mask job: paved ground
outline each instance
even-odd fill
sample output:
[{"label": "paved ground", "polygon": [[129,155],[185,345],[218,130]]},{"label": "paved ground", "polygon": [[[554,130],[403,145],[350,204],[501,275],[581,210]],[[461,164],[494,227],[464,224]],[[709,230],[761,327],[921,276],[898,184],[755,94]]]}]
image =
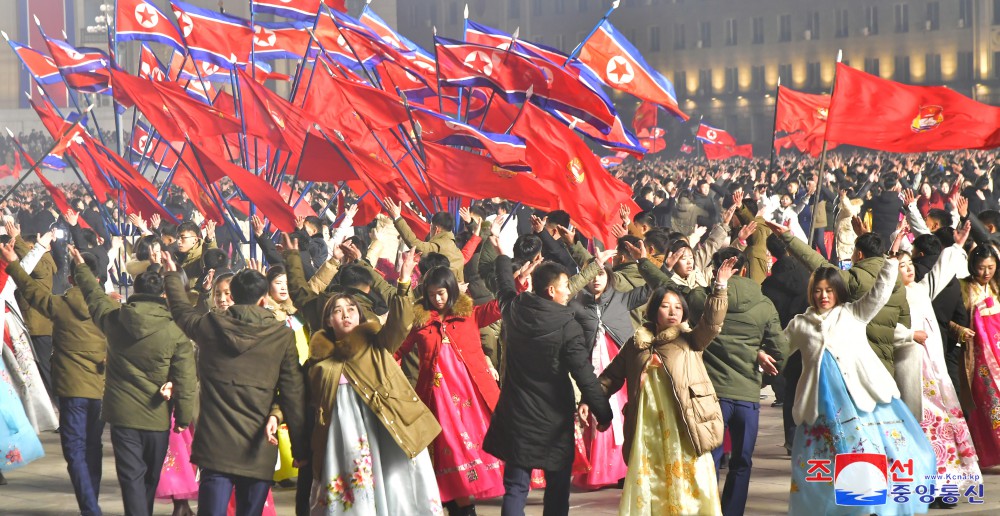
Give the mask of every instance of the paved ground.
[{"label": "paved ground", "polygon": [[[47,457],[8,475],[9,485],[0,487],[0,515],[65,515],[76,514],[76,503],[60,452],[58,435],[50,433],[42,436]],[[771,398],[762,403],[760,427],[749,500],[746,513],[756,515],[786,514],[789,488],[789,461],[781,445],[781,409],[769,407]],[[593,516],[616,514],[620,490],[606,489],[595,492],[574,492],[571,499],[572,513]],[[985,473],[985,503],[978,506],[963,504],[952,510],[933,510],[930,514],[1000,514],[1000,467]],[[104,473],[100,501],[106,515],[120,515],[123,510],[115,474],[111,446],[106,444],[104,455]],[[275,492],[279,515],[293,515],[293,491],[280,490]],[[499,516],[499,501],[482,501],[477,509],[480,515]],[[541,492],[536,491],[531,493],[527,515],[541,515]],[[169,504],[157,504],[156,514],[170,515],[172,508]],[[109,438],[106,434],[104,443],[109,443]]]}]

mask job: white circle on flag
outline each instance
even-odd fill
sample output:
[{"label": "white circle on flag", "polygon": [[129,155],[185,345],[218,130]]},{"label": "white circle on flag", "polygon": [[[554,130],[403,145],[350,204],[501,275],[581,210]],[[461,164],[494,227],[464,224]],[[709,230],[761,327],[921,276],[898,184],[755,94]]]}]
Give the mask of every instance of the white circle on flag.
[{"label": "white circle on flag", "polygon": [[606,69],[606,77],[611,83],[619,85],[631,83],[634,78],[634,70],[631,64],[623,56],[613,56],[608,62]]},{"label": "white circle on flag", "polygon": [[74,60],[79,61],[84,59],[84,55],[73,49],[66,49],[66,54],[67,52],[68,56]]},{"label": "white circle on flag", "polygon": [[154,67],[148,74],[154,81],[161,82],[166,79],[164,72],[158,67]]},{"label": "white circle on flag", "polygon": [[712,129],[708,129],[706,132],[706,137],[713,142],[717,140],[718,136],[718,134],[716,130]]},{"label": "white circle on flag", "polygon": [[148,140],[148,135],[144,135],[140,136],[138,141],[139,147],[140,152],[145,150]]},{"label": "white circle on flag", "polygon": [[465,65],[488,76],[492,75],[493,67],[493,63],[489,56],[487,56],[483,51],[475,50],[468,54],[464,60]]},{"label": "white circle on flag", "polygon": [[175,14],[177,18],[179,27],[180,27],[183,37],[189,37],[193,29],[193,22],[187,14],[180,11],[174,10]]},{"label": "white circle on flag", "polygon": [[256,26],[254,34],[254,44],[261,47],[273,47],[276,41],[276,35],[274,31],[260,26]]},{"label": "white circle on flag", "polygon": [[422,60],[414,60],[413,62],[417,67],[421,68],[430,72],[436,72],[436,66]]},{"label": "white circle on flag", "polygon": [[148,4],[144,3],[141,3],[136,6],[134,13],[136,20],[143,28],[154,28],[158,23],[158,14],[154,8]]},{"label": "white circle on flag", "polygon": [[220,68],[219,66],[213,63],[207,62],[202,62],[201,65],[202,70],[205,76],[211,76],[218,72]]}]

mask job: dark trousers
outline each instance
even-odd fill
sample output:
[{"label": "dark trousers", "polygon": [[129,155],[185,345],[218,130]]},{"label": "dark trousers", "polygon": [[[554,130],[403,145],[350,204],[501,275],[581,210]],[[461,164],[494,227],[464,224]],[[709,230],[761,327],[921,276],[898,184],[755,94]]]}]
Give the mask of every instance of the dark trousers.
[{"label": "dark trousers", "polygon": [[[298,477],[296,486],[295,509],[296,516],[309,516],[310,512],[310,502],[311,490],[314,477],[312,463],[304,467],[298,469]],[[313,428],[315,421],[315,414],[311,411],[306,411],[305,422],[306,428]]]},{"label": "dark trousers", "polygon": [[[743,515],[746,503],[752,464],[752,456],[758,432],[760,403],[719,398],[725,425],[729,429],[732,445],[732,453],[729,461],[727,479],[721,496],[722,510],[724,516]],[[723,450],[721,446],[712,451],[718,473]]]},{"label": "dark trousers", "polygon": [[156,490],[167,450],[170,431],[149,431],[126,428],[112,425],[111,432],[111,441],[113,446],[117,476],[122,491],[123,503],[126,516],[152,515]]},{"label": "dark trousers", "polygon": [[802,373],[802,360],[800,351],[795,351],[789,357],[785,364],[782,374],[785,379],[785,399],[782,412],[784,429],[785,445],[789,447],[793,445],[796,426],[792,414],[795,402],[795,394],[800,377]]},{"label": "dark trousers", "polygon": [[271,482],[263,480],[226,474],[210,470],[202,470],[199,487],[198,510],[198,516],[224,516],[227,512],[228,504],[235,487],[236,516],[261,516],[264,507]]},{"label": "dark trousers", "polygon": [[31,341],[35,356],[36,363],[43,383],[50,398],[55,400],[54,392],[51,379],[51,358],[53,350],[52,336],[33,336]]},{"label": "dark trousers", "polygon": [[826,258],[831,258],[826,248],[825,236],[826,232],[826,227],[822,228],[816,228],[813,233],[813,248],[815,249]]},{"label": "dark trousers", "polygon": [[64,457],[80,511],[85,516],[98,516],[102,514],[98,501],[102,471],[102,444],[101,439],[105,424],[101,417],[101,400],[95,399],[64,397],[59,399],[60,438]]},{"label": "dark trousers", "polygon": [[[530,485],[531,469],[522,468],[508,463],[505,467],[503,481],[505,489],[501,511],[501,516],[523,516]],[[543,516],[563,516],[568,514],[569,509],[571,466],[563,470],[545,470],[546,489],[545,487]]]}]

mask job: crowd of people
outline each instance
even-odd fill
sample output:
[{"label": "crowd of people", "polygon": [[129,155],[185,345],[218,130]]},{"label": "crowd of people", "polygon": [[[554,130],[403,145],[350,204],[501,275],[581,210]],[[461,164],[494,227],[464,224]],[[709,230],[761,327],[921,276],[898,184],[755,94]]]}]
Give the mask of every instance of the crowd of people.
[{"label": "crowd of people", "polygon": [[156,499],[173,502],[175,515],[200,514],[275,514],[271,487],[296,488],[295,514],[475,514],[478,501],[502,497],[502,514],[523,514],[529,489],[544,488],[545,515],[568,514],[571,489],[621,489],[620,514],[743,514],[747,503],[763,386],[770,384],[783,411],[785,447],[791,457],[789,514],[841,514],[831,466],[842,453],[880,455],[893,480],[891,493],[858,513],[914,514],[982,500],[982,469],[1000,464],[1000,284],[996,278],[1000,247],[996,154],[968,152],[906,156],[839,151],[824,162],[805,157],[719,163],[693,159],[629,161],[614,174],[634,188],[637,213],[623,205],[608,243],[586,239],[563,211],[545,213],[496,197],[426,218],[423,230],[390,198],[373,222],[355,226],[355,196],[336,196],[337,185],[314,185],[302,198],[317,215],[299,218],[294,234],[273,234],[266,219],[237,216],[233,226],[254,237],[247,243],[231,227],[203,221],[182,192],[168,189],[166,205],[181,223],[120,213],[118,202],[96,200],[81,187],[68,187],[71,210],[59,211],[42,188],[26,186],[4,204],[0,283],[5,304],[0,439],[5,445],[0,470],[16,482],[16,470],[43,455],[38,433],[57,430],[81,514],[98,516],[104,427],[107,423],[126,514],[151,514]]},{"label": "crowd of people", "polygon": [[[19,151],[15,141],[19,142],[22,148],[36,161],[44,157],[55,141],[48,132],[33,129],[28,132],[19,132],[16,137],[12,138],[4,132],[0,137],[0,166],[4,165],[13,166],[17,161],[15,156]],[[101,138],[108,143],[116,141],[116,137],[114,131],[101,131]],[[126,132],[125,142],[129,141],[130,133]],[[26,166],[21,159],[22,166]]]}]

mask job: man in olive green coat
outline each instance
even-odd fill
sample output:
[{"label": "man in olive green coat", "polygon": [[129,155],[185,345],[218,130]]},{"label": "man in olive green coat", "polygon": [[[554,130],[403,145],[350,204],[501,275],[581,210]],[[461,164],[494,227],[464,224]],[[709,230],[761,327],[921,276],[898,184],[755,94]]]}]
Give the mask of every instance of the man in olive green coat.
[{"label": "man in olive green coat", "polygon": [[386,207],[396,229],[405,244],[422,254],[433,252],[441,254],[449,260],[450,266],[459,282],[464,282],[464,272],[465,260],[461,250],[455,242],[454,227],[454,219],[448,212],[437,212],[430,219],[430,229],[427,242],[421,241],[414,233],[406,221],[401,215],[403,208],[401,204],[394,204],[391,200],[385,199]]},{"label": "man in olive green coat", "polygon": [[[293,455],[301,466],[308,462],[304,419],[305,407],[303,380],[292,330],[263,307],[269,286],[265,277],[257,271],[247,269],[237,273],[231,281],[230,287],[234,304],[226,312],[202,314],[189,302],[182,273],[167,272],[165,288],[170,309],[176,323],[199,346],[198,369],[201,376],[200,412],[192,450],[192,461],[202,469],[199,492],[199,512],[206,514],[225,514],[231,493],[236,489],[236,514],[260,514],[265,503],[278,454],[276,434],[280,422],[274,414],[273,407],[278,406],[287,424]],[[168,271],[177,269],[169,258],[165,264]]]},{"label": "man in olive green coat", "polygon": [[[92,320],[81,290],[74,286],[59,296],[53,294],[51,286],[34,279],[21,266],[12,241],[0,247],[0,252],[7,263],[6,270],[26,302],[43,316],[52,321],[53,350],[52,371],[54,394],[58,397],[61,445],[80,511],[84,515],[101,515],[98,501],[102,471],[102,437],[104,425],[101,415],[105,381],[107,341]],[[98,268],[96,256],[84,252],[87,267],[95,274]]]},{"label": "man in olive green coat", "polygon": [[69,252],[77,265],[73,278],[83,293],[94,321],[108,338],[108,366],[103,408],[104,420],[110,424],[117,473],[126,514],[135,515],[152,515],[155,495],[168,445],[172,407],[175,415],[174,431],[181,432],[193,421],[197,387],[193,347],[190,341],[173,321],[163,296],[163,277],[157,272],[147,271],[137,276],[134,282],[134,291],[125,304],[112,300],[105,292],[88,267],[81,267],[83,256],[74,248]]},{"label": "man in olive green coat", "polygon": [[[866,330],[869,343],[890,374],[894,374],[893,352],[894,348],[893,343],[897,324],[909,328],[911,324],[910,313],[905,290],[898,279],[891,296],[887,303],[868,324]],[[847,285],[849,297],[846,301],[851,302],[858,300],[873,287],[883,264],[883,254],[888,247],[876,233],[867,233],[857,238],[851,268],[845,271],[841,271],[841,275]],[[822,266],[832,266],[824,257],[787,231],[780,235],[789,246],[789,253],[803,262],[811,272]],[[777,234],[782,228],[772,228]]]}]

